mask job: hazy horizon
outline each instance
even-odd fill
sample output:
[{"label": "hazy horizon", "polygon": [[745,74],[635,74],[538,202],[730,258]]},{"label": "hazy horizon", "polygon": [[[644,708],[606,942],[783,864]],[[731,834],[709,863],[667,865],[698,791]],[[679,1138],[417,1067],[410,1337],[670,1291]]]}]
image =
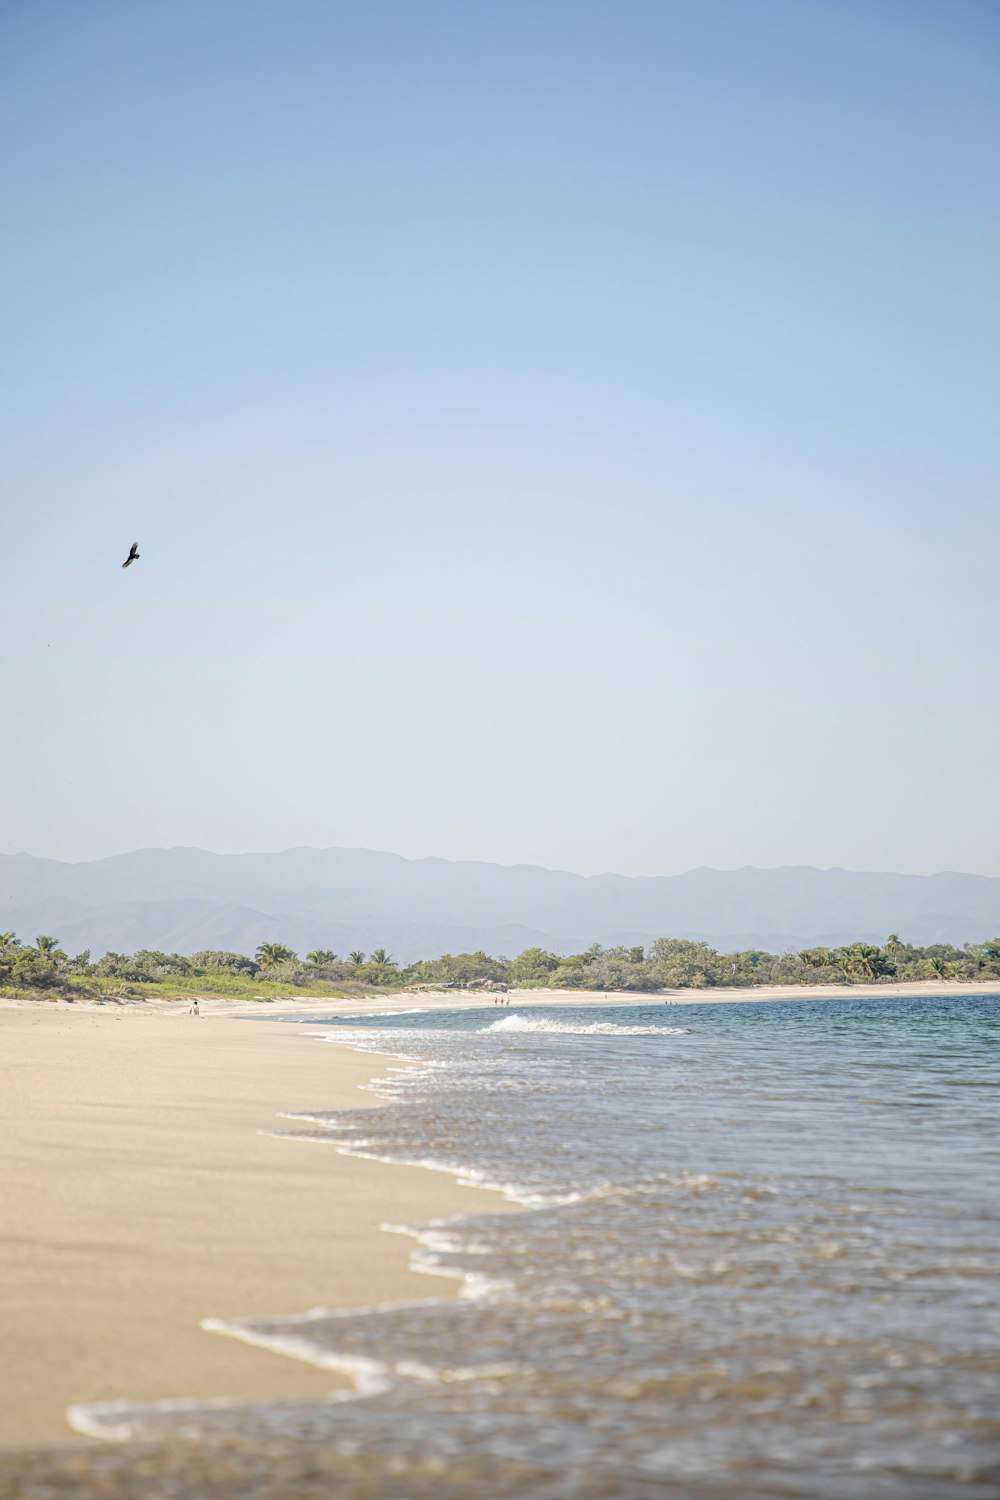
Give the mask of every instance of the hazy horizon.
[{"label": "hazy horizon", "polygon": [[634,875],[789,865],[912,873],[1000,871],[996,422],[1000,241],[1000,12],[990,3],[835,4],[570,0],[476,8],[452,1],[142,6],[97,0],[86,6],[6,6],[0,15],[4,317],[5,515],[0,668],[0,850],[80,860],[143,847],[186,845],[224,851],[330,845]]},{"label": "hazy horizon", "polygon": [[[977,874],[989,877],[1000,876],[1000,856],[982,861],[981,866],[940,863],[914,867],[896,865],[799,858],[775,858],[768,861],[734,857],[728,862],[692,858],[686,862],[657,861],[653,855],[641,868],[627,868],[622,864],[601,863],[599,856],[590,861],[520,856],[515,852],[494,855],[458,846],[447,852],[415,843],[403,848],[403,839],[396,846],[372,841],[323,840],[304,838],[280,842],[248,842],[224,846],[186,839],[164,838],[161,842],[120,841],[113,846],[86,845],[83,853],[68,845],[69,852],[58,852],[59,846],[37,847],[16,844],[16,840],[2,837],[0,854],[27,856],[69,863],[84,863],[149,849],[189,848],[220,855],[284,853],[294,849],[347,849],[398,855],[406,860],[441,859],[451,862],[471,862],[497,864],[505,867],[530,866],[582,875],[618,874],[626,876],[671,876],[702,868],[723,871],[734,871],[746,868],[765,870],[798,867],[822,870],[840,869],[858,873],[891,873],[924,876],[945,873]],[[0,826],[0,836],[11,825]]]},{"label": "hazy horizon", "polygon": [[535,866],[405,859],[393,853],[336,847],[221,856],[191,847],[134,851],[95,863],[69,864],[0,856],[0,906],[6,931],[54,933],[68,951],[129,952],[142,948],[189,953],[207,948],[247,953],[263,941],[282,941],[301,954],[318,947],[338,953],[388,947],[397,958],[482,951],[508,954],[539,946],[552,952],[582,952],[592,944],[647,947],[659,937],[695,938],[727,951],[759,949],[774,953],[886,939],[893,932],[912,942],[994,942],[1000,925],[1000,878],[945,871],[928,877],[801,867],[720,871],[704,867],[683,873],[637,878],[610,871],[593,876]]},{"label": "hazy horizon", "polygon": [[922,871],[878,870],[839,865],[819,866],[801,862],[765,866],[747,862],[741,865],[689,865],[682,868],[644,871],[629,871],[605,867],[585,870],[525,860],[493,860],[474,855],[443,855],[433,851],[409,854],[399,850],[359,844],[316,844],[302,843],[271,849],[252,847],[237,849],[217,849],[195,844],[145,845],[109,850],[75,860],[28,849],[0,850],[0,854],[19,855],[71,864],[85,864],[129,854],[156,851],[186,850],[222,856],[281,854],[303,850],[322,852],[334,850],[397,856],[408,861],[441,860],[450,863],[477,863],[495,865],[505,869],[531,868],[586,877],[610,875],[634,878],[682,875],[704,870],[720,873],[737,873],[744,870],[767,871],[799,868],[827,873],[840,871],[853,874],[901,874],[927,878],[935,875],[968,874],[995,878],[1000,876],[999,870],[976,871],[947,868]]}]

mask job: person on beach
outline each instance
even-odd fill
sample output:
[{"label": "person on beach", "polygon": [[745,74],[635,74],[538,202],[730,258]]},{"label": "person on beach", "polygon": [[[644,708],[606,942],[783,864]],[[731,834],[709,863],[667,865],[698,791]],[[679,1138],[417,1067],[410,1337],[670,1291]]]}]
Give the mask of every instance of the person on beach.
[{"label": "person on beach", "polygon": [[200,1015],[199,1002],[197,998],[192,1000],[189,1012],[191,1015],[198,1016]]}]

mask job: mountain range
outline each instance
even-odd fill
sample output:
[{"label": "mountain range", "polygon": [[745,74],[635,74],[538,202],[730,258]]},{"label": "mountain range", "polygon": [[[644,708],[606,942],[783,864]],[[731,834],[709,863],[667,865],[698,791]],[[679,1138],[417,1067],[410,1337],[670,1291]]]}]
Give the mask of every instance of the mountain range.
[{"label": "mountain range", "polygon": [[389,853],[347,848],[297,848],[278,853],[220,855],[196,848],[146,849],[76,864],[22,854],[0,856],[0,927],[27,939],[44,932],[57,936],[68,951],[131,951],[144,947],[187,953],[210,947],[252,953],[260,941],[284,941],[301,954],[317,946],[345,953],[384,945],[400,961],[480,949],[510,956],[535,944],[559,952],[579,951],[590,944],[648,944],[657,936],[701,938],[723,951],[753,947],[776,951],[862,940],[880,943],[892,931],[915,943],[982,941],[1000,934],[1000,878],[947,872],[926,876],[793,867],[724,871],[702,868],[671,876],[580,875],[533,866],[404,857]]}]

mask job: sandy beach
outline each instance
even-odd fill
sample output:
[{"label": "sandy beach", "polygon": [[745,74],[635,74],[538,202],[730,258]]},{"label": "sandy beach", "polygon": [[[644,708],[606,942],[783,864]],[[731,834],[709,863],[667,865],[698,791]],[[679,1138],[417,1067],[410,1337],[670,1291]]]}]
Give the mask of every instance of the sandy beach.
[{"label": "sandy beach", "polygon": [[[457,1284],[416,1274],[408,1266],[410,1241],[379,1230],[384,1221],[417,1223],[481,1208],[484,1197],[439,1174],[347,1158],[330,1149],[277,1138],[282,1110],[369,1106],[374,1096],[361,1090],[383,1061],[315,1040],[304,1028],[240,1024],[216,1014],[194,1019],[183,1005],[120,1009],[26,1003],[0,1010],[0,1349],[0,1446],[75,1439],[64,1417],[69,1405],[118,1398],[321,1396],[339,1383],[339,1376],[200,1330],[200,1320],[453,1295]],[[504,1205],[490,1194],[490,1210]]]},{"label": "sandy beach", "polygon": [[[506,1206],[497,1194],[480,1195],[441,1174],[344,1157],[335,1150],[280,1138],[283,1111],[371,1106],[376,1098],[361,1087],[393,1063],[324,1042],[310,1028],[275,1024],[274,1016],[491,1006],[491,995],[444,991],[335,1002],[306,997],[269,1008],[210,998],[196,1020],[183,1002],[152,1001],[126,1006],[0,1000],[0,1345],[6,1353],[0,1377],[0,1446],[71,1440],[65,1412],[70,1405],[117,1399],[319,1397],[341,1383],[339,1376],[201,1330],[201,1319],[289,1313],[454,1295],[458,1285],[411,1271],[408,1239],[380,1231],[383,1222],[420,1222]],[[566,1004],[680,1004],[902,995],[968,995],[978,987],[930,982],[913,985],[682,991],[669,996],[540,991],[514,992],[511,1004],[520,1009]]]}]

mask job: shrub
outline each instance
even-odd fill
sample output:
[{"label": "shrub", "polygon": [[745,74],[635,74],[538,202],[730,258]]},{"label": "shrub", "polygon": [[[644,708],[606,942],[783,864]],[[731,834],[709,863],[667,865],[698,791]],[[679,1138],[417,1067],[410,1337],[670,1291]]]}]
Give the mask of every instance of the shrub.
[{"label": "shrub", "polygon": [[190,965],[195,970],[226,970],[252,977],[256,975],[259,967],[255,960],[239,953],[217,950],[200,950],[190,956]]}]

